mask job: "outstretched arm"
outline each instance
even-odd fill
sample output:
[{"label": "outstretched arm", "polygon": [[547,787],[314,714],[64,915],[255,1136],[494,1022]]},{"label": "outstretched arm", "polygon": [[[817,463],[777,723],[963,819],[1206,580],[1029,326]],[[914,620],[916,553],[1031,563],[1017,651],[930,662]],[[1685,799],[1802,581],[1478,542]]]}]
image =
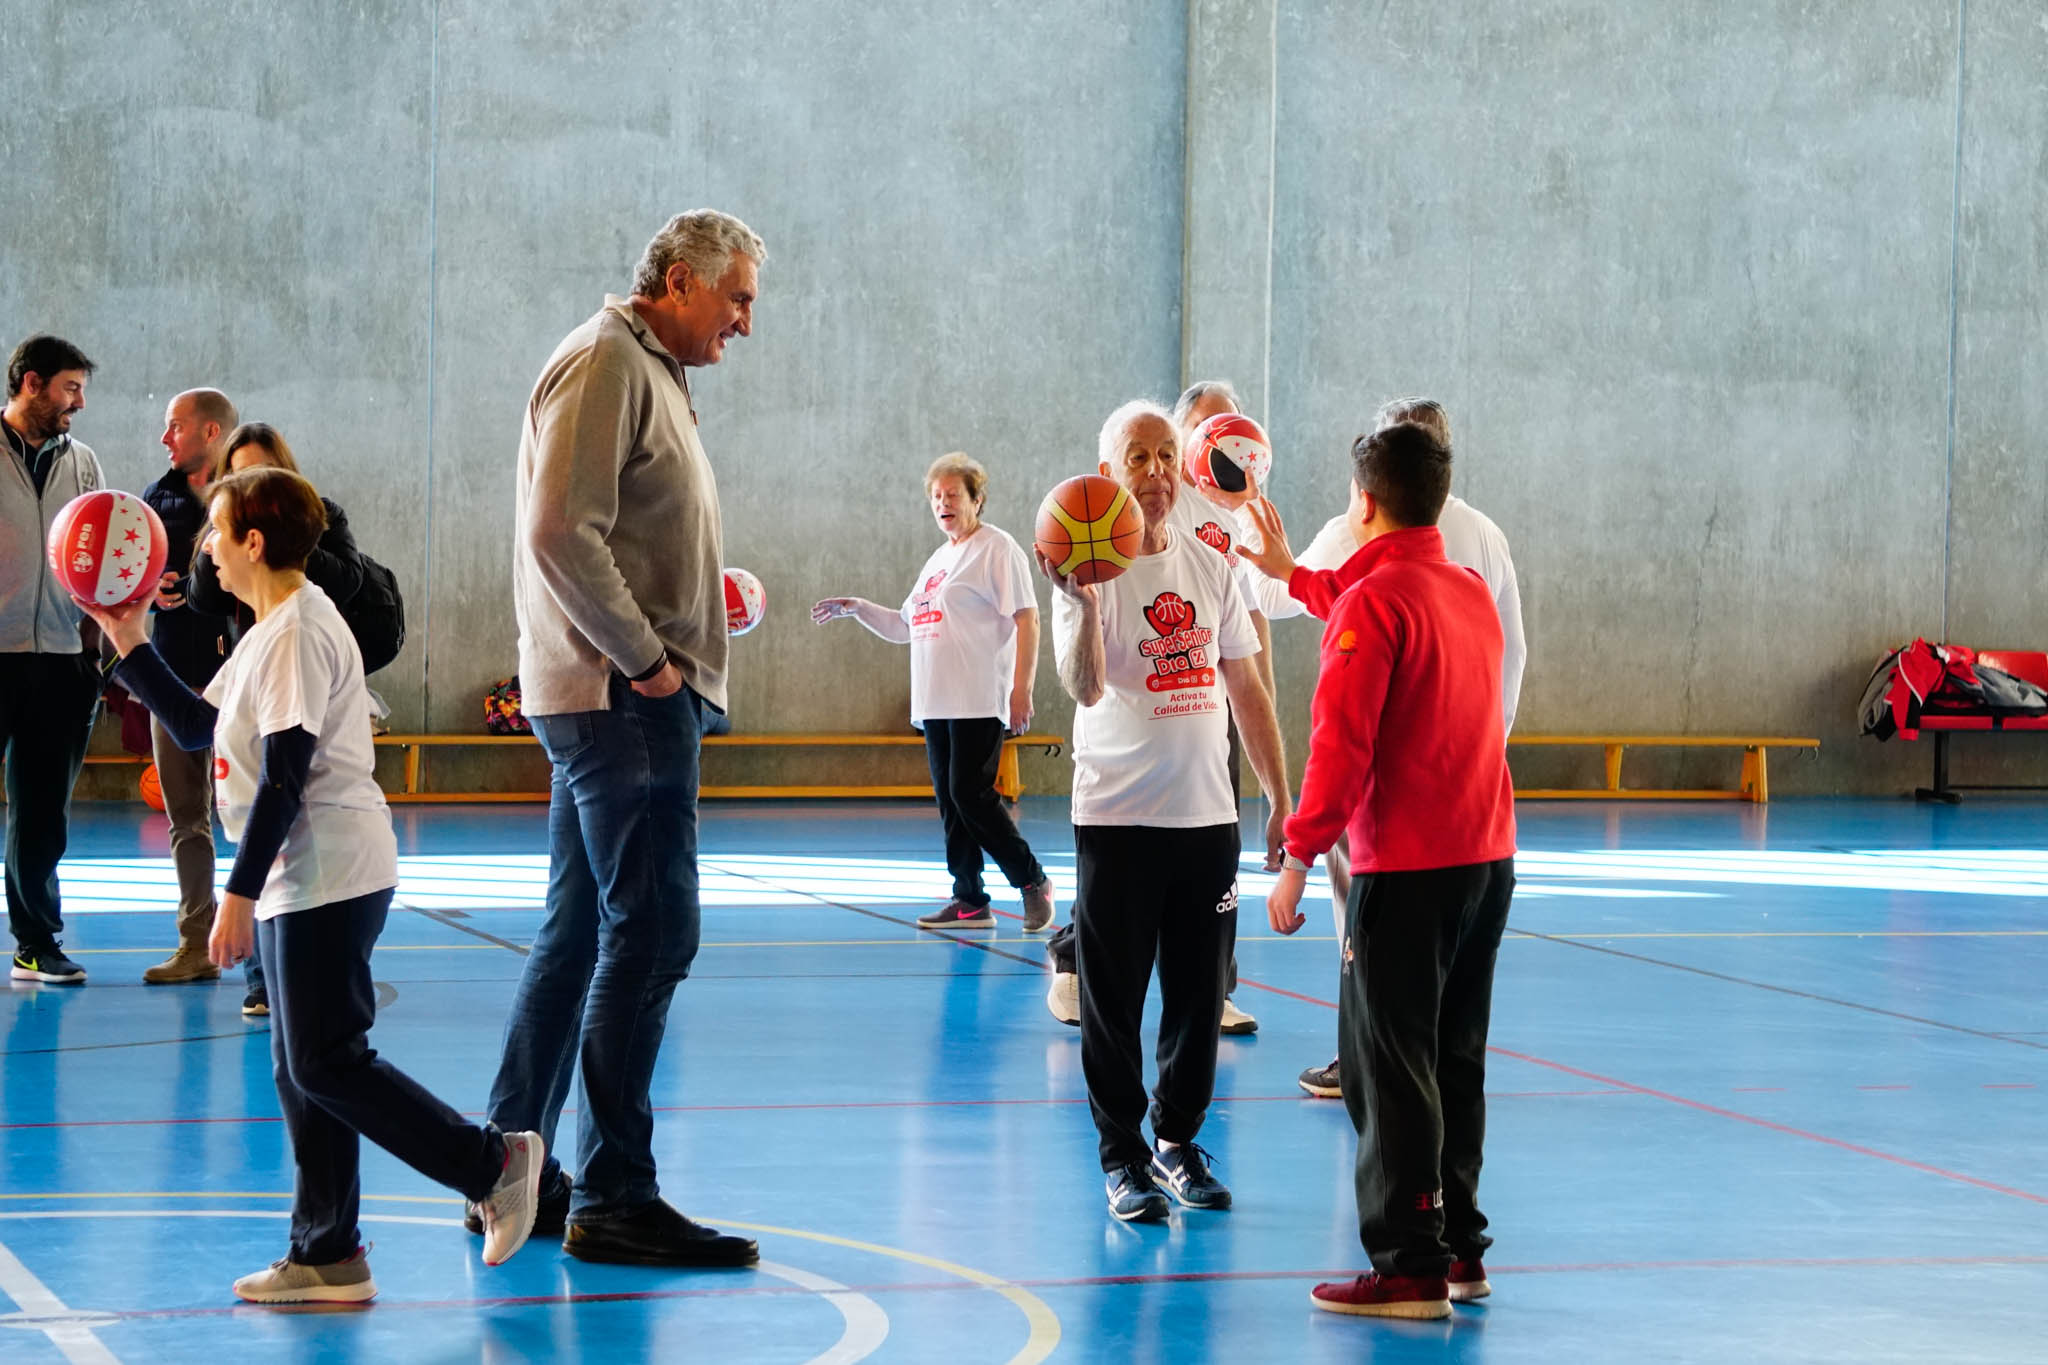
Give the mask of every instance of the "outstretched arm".
[{"label": "outstretched arm", "polygon": [[910,628],[899,612],[863,598],[851,597],[837,597],[820,600],[812,609],[813,622],[820,625],[844,617],[851,617],[877,636],[892,643],[905,644],[910,641]]}]

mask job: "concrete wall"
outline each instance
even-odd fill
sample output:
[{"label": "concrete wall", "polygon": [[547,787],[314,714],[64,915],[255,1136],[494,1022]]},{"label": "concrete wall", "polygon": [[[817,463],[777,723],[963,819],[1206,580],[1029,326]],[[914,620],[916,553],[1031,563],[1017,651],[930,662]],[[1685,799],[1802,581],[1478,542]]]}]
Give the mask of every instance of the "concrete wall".
[{"label": "concrete wall", "polygon": [[[1301,541],[1341,502],[1347,444],[1383,396],[1425,390],[1449,403],[1459,435],[1459,488],[1513,539],[1533,650],[1520,725],[1530,734],[1611,728],[1820,734],[1824,757],[1774,772],[1777,790],[1896,790],[1918,774],[1923,752],[1854,737],[1854,693],[1884,644],[1920,632],[2048,646],[2039,597],[2048,478],[2042,454],[2048,35],[2031,0],[1759,0],[1684,6],[1466,0],[1126,0],[1038,5],[757,3],[539,5],[389,0],[309,11],[241,2],[164,8],[22,0],[0,34],[7,195],[0,196],[0,331],[66,333],[102,362],[78,430],[127,487],[155,476],[162,404],[178,388],[212,381],[281,429],[408,590],[412,642],[379,683],[403,728],[472,729],[485,685],[515,667],[508,593],[510,470],[525,393],[554,342],[624,283],[644,239],[668,212],[711,203],[745,216],[770,243],[755,332],[697,384],[705,443],[720,471],[730,558],[767,582],[769,620],[735,647],[736,721],[743,729],[893,729],[908,703],[903,656],[850,625],[813,629],[804,608],[828,592],[894,600],[933,542],[918,477],[933,454],[965,447],[996,472],[989,518],[1021,535],[1044,486],[1090,464],[1098,420],[1116,401],[1221,371],[1243,382],[1281,449],[1273,493]],[[1278,628],[1283,714],[1299,761],[1315,634],[1305,622]],[[1639,781],[1725,781],[1730,761],[1692,756],[1634,768]],[[1980,761],[2048,776],[2048,754],[2021,741]],[[1041,729],[1070,722],[1047,655],[1039,690]],[[1517,760],[1532,781],[1585,772],[1556,757]],[[1064,762],[1026,767],[1036,789],[1064,783]]]}]

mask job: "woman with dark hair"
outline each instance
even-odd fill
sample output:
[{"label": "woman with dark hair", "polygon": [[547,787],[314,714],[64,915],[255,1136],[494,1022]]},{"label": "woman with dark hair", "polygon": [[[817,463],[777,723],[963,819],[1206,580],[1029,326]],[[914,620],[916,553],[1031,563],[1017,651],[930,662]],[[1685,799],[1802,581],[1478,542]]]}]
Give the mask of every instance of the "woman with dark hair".
[{"label": "woman with dark hair", "polygon": [[218,809],[237,850],[207,948],[223,969],[262,952],[275,1002],[272,1045],[277,1092],[297,1165],[289,1252],[273,1265],[234,1282],[237,1297],[259,1303],[362,1302],[376,1295],[359,1234],[359,1137],[366,1136],[420,1172],[476,1201],[483,1218],[486,1264],[500,1264],[522,1246],[532,1229],[544,1152],[540,1135],[472,1124],[373,1051],[366,1038],[376,1009],[369,959],[397,885],[396,845],[387,805],[375,780],[367,698],[358,646],[335,605],[304,569],[326,522],[313,486],[293,472],[269,468],[231,475],[209,490],[209,527],[201,546],[223,586],[251,612],[254,621],[201,697],[180,681],[148,641],[147,600],[108,609],[81,602],[122,656],[115,675],[185,749],[213,746]]},{"label": "woman with dark hair", "polygon": [[[319,497],[326,522],[302,569],[307,580],[318,586],[337,609],[352,602],[365,585],[365,559],[356,544],[343,509],[331,499]],[[272,467],[303,476],[291,447],[275,427],[263,422],[244,422],[235,427],[218,448],[209,472],[209,483],[249,469]],[[188,605],[200,612],[230,619],[236,638],[252,628],[255,619],[248,608],[223,587],[214,561],[205,553],[195,553],[189,576]],[[267,1016],[270,1012],[263,965],[258,955],[248,958],[243,1015],[251,1017]],[[385,714],[379,700],[366,689],[372,715]]]}]

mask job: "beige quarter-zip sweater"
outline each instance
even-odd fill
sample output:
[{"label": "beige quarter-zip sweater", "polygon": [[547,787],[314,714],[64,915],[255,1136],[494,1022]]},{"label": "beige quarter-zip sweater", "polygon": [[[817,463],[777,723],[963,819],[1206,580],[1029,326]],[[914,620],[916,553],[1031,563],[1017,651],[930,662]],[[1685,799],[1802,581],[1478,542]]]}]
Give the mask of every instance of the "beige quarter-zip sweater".
[{"label": "beige quarter-zip sweater", "polygon": [[513,573],[523,710],[538,715],[607,709],[611,675],[640,676],[666,656],[677,664],[687,685],[720,710],[725,709],[728,642],[723,590],[720,510],[713,472],[701,447],[684,372],[625,299],[608,295],[603,309],[561,341],[530,396],[518,454]]}]

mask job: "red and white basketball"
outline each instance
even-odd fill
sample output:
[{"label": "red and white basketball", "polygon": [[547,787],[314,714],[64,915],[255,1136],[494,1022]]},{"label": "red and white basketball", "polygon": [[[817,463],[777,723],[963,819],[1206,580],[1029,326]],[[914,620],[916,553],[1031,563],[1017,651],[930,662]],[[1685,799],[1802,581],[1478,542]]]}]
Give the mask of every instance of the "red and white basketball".
[{"label": "red and white basketball", "polygon": [[757,577],[743,569],[728,567],[723,570],[725,598],[729,636],[743,635],[758,625],[765,612],[765,590]]},{"label": "red and white basketball", "polygon": [[1202,422],[1189,437],[1183,455],[1184,474],[1195,485],[1238,494],[1254,484],[1263,490],[1271,467],[1271,450],[1266,434],[1256,421],[1239,413],[1220,413]]},{"label": "red and white basketball", "polygon": [[130,603],[154,593],[168,555],[168,535],[154,510],[134,495],[112,490],[99,490],[78,496],[58,512],[46,543],[51,568],[64,588],[75,597],[105,608]]}]

